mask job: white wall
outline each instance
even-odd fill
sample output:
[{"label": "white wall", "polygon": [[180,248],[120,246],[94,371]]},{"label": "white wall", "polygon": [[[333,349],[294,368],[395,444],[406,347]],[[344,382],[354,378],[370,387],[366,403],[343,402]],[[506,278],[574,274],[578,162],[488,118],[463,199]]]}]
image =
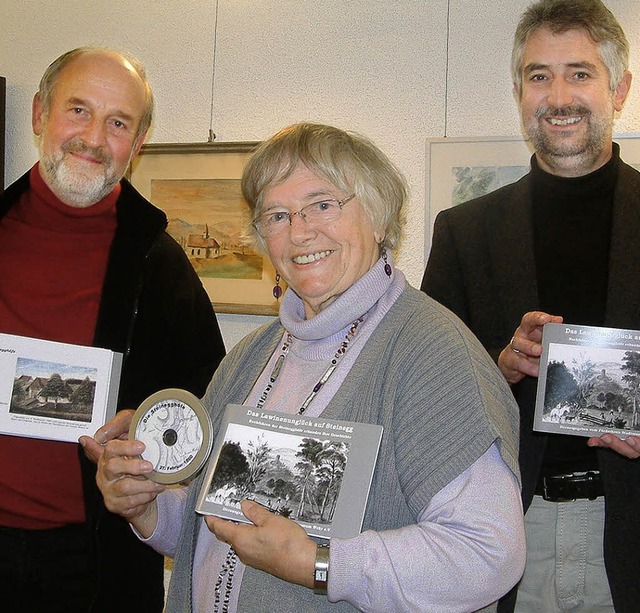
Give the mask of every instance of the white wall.
[{"label": "white wall", "polygon": [[[325,122],[366,134],[393,158],[409,179],[412,196],[405,239],[398,262],[412,284],[419,285],[425,261],[425,138],[446,136],[498,136],[519,134],[519,122],[508,73],[511,39],[519,16],[530,0],[434,0],[219,0],[217,6],[217,36],[213,106],[211,96],[216,1],[138,0],[3,1],[0,34],[0,74],[7,76],[7,150],[6,184],[18,178],[37,158],[30,127],[30,102],[44,68],[62,52],[82,44],[99,44],[127,50],[140,58],[147,67],[157,100],[157,115],[150,142],[195,142],[207,140],[212,106],[214,131],[221,141],[261,140],[285,125],[302,120]],[[607,0],[632,42],[632,69],[640,77],[640,23],[637,0]],[[268,318],[233,315],[219,315],[227,346]],[[636,85],[616,126],[617,132],[640,132],[640,83]],[[449,21],[449,56],[447,80],[447,17]]]}]

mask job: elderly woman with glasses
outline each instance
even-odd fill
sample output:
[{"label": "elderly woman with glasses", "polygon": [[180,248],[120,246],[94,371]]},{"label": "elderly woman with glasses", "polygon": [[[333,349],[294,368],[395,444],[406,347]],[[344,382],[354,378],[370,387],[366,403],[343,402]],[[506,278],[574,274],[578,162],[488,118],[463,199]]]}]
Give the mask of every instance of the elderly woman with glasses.
[{"label": "elderly woman with glasses", "polygon": [[287,285],[278,319],[248,335],[223,360],[202,400],[218,430],[223,409],[229,402],[293,414],[383,425],[383,434],[361,533],[353,538],[332,538],[329,548],[311,539],[297,523],[247,499],[240,506],[249,523],[237,523],[193,512],[203,476],[184,489],[167,489],[144,478],[153,467],[135,456],[144,448],[139,441],[111,440],[98,461],[98,481],[109,509],[126,517],[144,541],[175,560],[166,611],[314,612],[323,611],[474,611],[494,602],[518,581],[524,566],[524,537],[517,462],[518,412],[506,383],[483,348],[453,314],[410,286],[394,264],[391,251],[398,246],[407,191],[404,179],[382,152],[365,138],[328,126],[304,123],[285,128],[259,147],[242,174],[242,191],[253,213],[252,233]]}]

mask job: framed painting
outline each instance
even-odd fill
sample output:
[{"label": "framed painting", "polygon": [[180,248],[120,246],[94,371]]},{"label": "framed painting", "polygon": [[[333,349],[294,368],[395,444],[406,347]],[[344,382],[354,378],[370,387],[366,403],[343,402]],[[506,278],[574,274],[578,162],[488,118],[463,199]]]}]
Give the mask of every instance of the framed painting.
[{"label": "framed painting", "polygon": [[[529,171],[530,161],[533,151],[531,143],[520,137],[466,138],[448,138],[427,139],[426,154],[426,176],[427,212],[425,224],[425,257],[427,259],[431,245],[433,226],[437,214],[443,210],[485,194],[517,180]],[[624,161],[640,170],[640,134],[619,134],[614,136],[614,140],[620,144],[621,156]]]},{"label": "framed painting", "polygon": [[150,201],[166,213],[169,221],[167,231],[181,245],[198,274],[217,312],[259,315],[277,315],[277,303],[272,294],[276,273],[267,257],[247,246],[244,236],[249,222],[249,212],[240,190],[240,178],[245,164],[258,142],[238,142],[234,143],[171,144],[145,144],[132,164],[128,178],[137,190]]}]

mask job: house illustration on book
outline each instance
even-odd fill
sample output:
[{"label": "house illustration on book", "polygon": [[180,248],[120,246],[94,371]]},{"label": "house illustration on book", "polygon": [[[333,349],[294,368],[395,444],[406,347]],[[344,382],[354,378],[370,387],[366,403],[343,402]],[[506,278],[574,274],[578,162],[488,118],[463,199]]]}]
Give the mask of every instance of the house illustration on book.
[{"label": "house illustration on book", "polygon": [[[53,400],[56,407],[60,405],[78,403],[87,405],[92,403],[95,393],[96,382],[89,379],[69,378],[64,380],[58,375],[53,375],[49,378],[41,377],[34,377],[27,375],[21,375],[15,379],[13,388],[14,400],[20,402],[26,406],[44,405]],[[52,380],[59,380],[59,385],[52,384]]]},{"label": "house illustration on book", "polygon": [[26,393],[28,399],[30,400],[38,397],[40,393],[45,386],[48,379],[41,377],[33,377],[26,375],[22,375],[16,379],[16,383],[22,387]]},{"label": "house illustration on book", "polygon": [[199,257],[207,259],[213,257],[217,257],[220,253],[220,245],[209,233],[208,224],[205,224],[205,230],[203,234],[189,234],[187,239],[186,254],[192,257]]}]

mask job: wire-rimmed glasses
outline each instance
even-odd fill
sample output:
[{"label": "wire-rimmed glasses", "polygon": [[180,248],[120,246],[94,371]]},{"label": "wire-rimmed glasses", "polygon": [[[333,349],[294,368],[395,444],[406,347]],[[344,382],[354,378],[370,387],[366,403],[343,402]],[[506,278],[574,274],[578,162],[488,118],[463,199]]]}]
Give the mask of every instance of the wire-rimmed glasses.
[{"label": "wire-rimmed glasses", "polygon": [[255,219],[252,224],[260,236],[264,238],[268,238],[278,234],[291,225],[293,217],[298,215],[308,224],[312,227],[319,227],[329,222],[334,221],[340,217],[343,206],[355,197],[354,193],[340,200],[333,198],[326,198],[309,204],[305,206],[298,211],[292,213],[286,210],[270,210],[264,213]]}]

